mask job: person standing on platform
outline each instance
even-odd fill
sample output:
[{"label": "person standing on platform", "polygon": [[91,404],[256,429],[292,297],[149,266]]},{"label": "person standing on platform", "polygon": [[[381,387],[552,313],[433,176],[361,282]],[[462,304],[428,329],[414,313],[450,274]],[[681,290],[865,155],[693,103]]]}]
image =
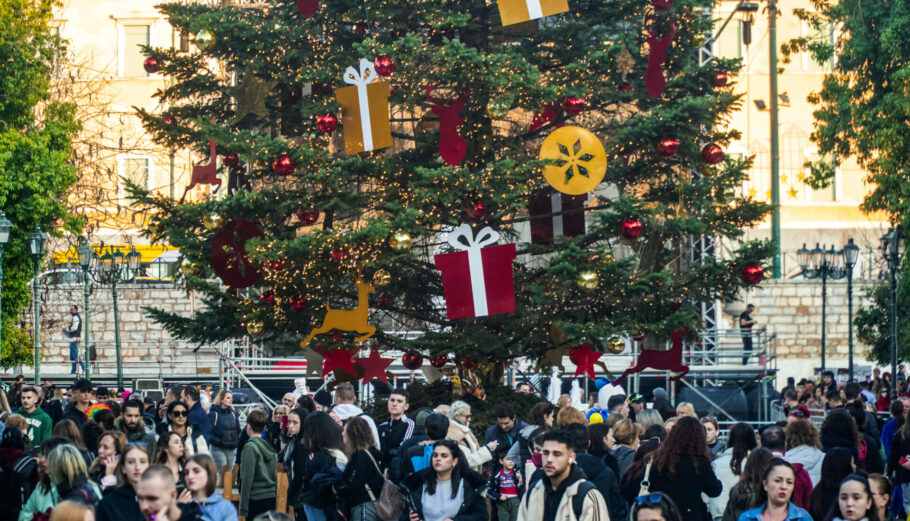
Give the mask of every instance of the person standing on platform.
[{"label": "person standing on platform", "polygon": [[755,306],[751,303],[746,306],[746,310],[742,312],[739,317],[740,332],[742,337],[744,354],[743,359],[743,365],[748,365],[749,358],[753,349],[753,335],[752,330],[753,326],[757,325],[757,321],[752,319],[751,315],[755,310]]}]

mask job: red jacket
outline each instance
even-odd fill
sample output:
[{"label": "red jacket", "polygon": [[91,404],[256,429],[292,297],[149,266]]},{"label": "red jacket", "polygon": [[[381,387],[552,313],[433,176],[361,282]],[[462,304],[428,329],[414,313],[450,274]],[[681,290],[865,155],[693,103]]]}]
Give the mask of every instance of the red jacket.
[{"label": "red jacket", "polygon": [[808,473],[800,463],[791,463],[795,473],[794,489],[791,501],[796,505],[808,511],[810,504],[810,497],[813,487],[811,479]]}]

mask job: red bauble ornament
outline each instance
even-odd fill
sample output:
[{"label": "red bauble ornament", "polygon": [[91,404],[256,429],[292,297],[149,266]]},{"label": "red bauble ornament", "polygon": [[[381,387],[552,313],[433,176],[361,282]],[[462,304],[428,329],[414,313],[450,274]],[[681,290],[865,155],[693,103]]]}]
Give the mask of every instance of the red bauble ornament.
[{"label": "red bauble ornament", "polygon": [[577,115],[584,111],[586,106],[586,100],[583,98],[571,97],[567,97],[564,101],[562,105],[563,109],[565,113],[571,116]]},{"label": "red bauble ornament", "polygon": [[423,357],[421,353],[415,350],[409,350],[402,355],[402,363],[406,369],[413,371],[420,368],[423,362]]},{"label": "red bauble ornament", "polygon": [[156,57],[149,57],[144,60],[143,66],[146,72],[150,74],[153,74],[159,71],[159,63]]},{"label": "red bauble ornament", "polygon": [[362,23],[356,23],[353,27],[353,32],[356,34],[364,34],[366,31],[366,25]]},{"label": "red bauble ornament", "polygon": [[311,225],[315,224],[318,220],[320,213],[317,209],[299,209],[296,213],[299,220],[302,225]]},{"label": "red bauble ornament", "polygon": [[346,251],[342,249],[336,249],[331,252],[331,254],[332,258],[338,261],[344,260],[347,255]]},{"label": "red bauble ornament", "polygon": [[714,165],[720,163],[724,158],[724,151],[720,146],[714,143],[709,144],[704,146],[701,152],[702,158],[707,164]]},{"label": "red bauble ornament", "polygon": [[661,11],[667,10],[672,6],[673,0],[651,0],[652,5],[656,10]]},{"label": "red bauble ornament", "polygon": [[240,163],[240,159],[238,155],[232,154],[222,155],[222,161],[224,165],[230,168],[236,168]]},{"label": "red bauble ornament", "polygon": [[313,16],[318,9],[319,5],[319,0],[296,0],[296,4],[298,9],[302,15],[306,18]]},{"label": "red bauble ornament", "polygon": [[679,147],[679,141],[674,138],[665,137],[659,140],[656,147],[659,154],[664,157],[671,157],[675,155],[678,151]]},{"label": "red bauble ornament", "polygon": [[448,359],[447,355],[432,355],[428,357],[428,358],[431,365],[435,368],[439,369],[443,367],[448,363]]},{"label": "red bauble ornament", "polygon": [[289,301],[290,307],[293,311],[297,312],[301,311],[306,307],[308,303],[308,298],[301,296],[290,297]]},{"label": "red bauble ornament", "polygon": [[761,265],[755,263],[751,263],[743,266],[740,274],[742,279],[746,284],[755,285],[760,283],[764,277],[764,270]]},{"label": "red bauble ornament", "polygon": [[295,168],[294,162],[287,154],[282,154],[272,162],[272,170],[276,175],[287,176],[294,172]]},{"label": "red bauble ornament", "polygon": [[724,71],[719,71],[714,74],[711,80],[712,86],[719,88],[727,86],[728,79],[727,75]]},{"label": "red bauble ornament", "polygon": [[175,123],[175,119],[171,116],[168,116],[164,117],[163,122],[166,126],[171,126]]},{"label": "red bauble ornament", "polygon": [[337,117],[333,114],[326,114],[317,117],[316,123],[319,130],[324,133],[331,133],[336,129],[338,125],[338,121]]},{"label": "red bauble ornament", "polygon": [[388,55],[382,55],[374,60],[374,67],[376,72],[379,76],[386,77],[391,76],[396,71],[397,65]]},{"label": "red bauble ornament", "polygon": [[487,216],[487,209],[485,204],[483,201],[479,201],[474,204],[472,209],[470,213],[473,220],[479,220]]},{"label": "red bauble ornament", "polygon": [[275,304],[276,298],[274,292],[270,290],[263,292],[260,296],[260,300],[262,303],[271,304],[269,305]]},{"label": "red bauble ornament", "polygon": [[280,271],[284,269],[284,262],[280,260],[270,261],[270,269],[273,271]]},{"label": "red bauble ornament", "polygon": [[622,221],[620,233],[626,240],[633,240],[639,238],[643,232],[643,227],[642,223],[639,219],[629,218]]},{"label": "red bauble ornament", "polygon": [[477,360],[473,357],[469,356],[466,356],[461,359],[461,365],[464,370],[470,371],[476,368],[477,364]]},{"label": "red bauble ornament", "polygon": [[647,339],[647,335],[643,333],[632,337],[632,341],[633,340],[640,343],[645,341]]}]

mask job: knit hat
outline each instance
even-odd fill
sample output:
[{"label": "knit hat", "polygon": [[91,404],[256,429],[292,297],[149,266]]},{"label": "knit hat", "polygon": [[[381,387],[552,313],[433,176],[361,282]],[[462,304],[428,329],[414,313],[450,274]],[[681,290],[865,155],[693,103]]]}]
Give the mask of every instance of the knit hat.
[{"label": "knit hat", "polygon": [[332,403],[332,399],[331,395],[327,390],[321,389],[314,394],[313,398],[316,403],[324,407],[331,407]]},{"label": "knit hat", "polygon": [[662,387],[658,387],[653,390],[653,397],[656,399],[662,398],[665,399],[667,398],[666,390]]},{"label": "knit hat", "polygon": [[421,428],[425,427],[425,423],[427,418],[434,413],[430,410],[425,409],[418,412],[415,418],[415,425]]}]

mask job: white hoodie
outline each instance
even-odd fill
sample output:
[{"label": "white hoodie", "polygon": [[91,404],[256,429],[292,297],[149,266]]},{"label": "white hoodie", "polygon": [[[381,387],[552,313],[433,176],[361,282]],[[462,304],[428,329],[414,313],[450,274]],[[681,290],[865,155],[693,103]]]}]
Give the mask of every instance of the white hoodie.
[{"label": "white hoodie", "polygon": [[814,447],[807,445],[801,445],[788,450],[785,454],[783,459],[790,463],[798,463],[803,465],[803,468],[807,471],[814,487],[819,482],[822,465],[822,461],[825,455],[822,451]]},{"label": "white hoodie", "polygon": [[359,416],[365,420],[369,425],[374,438],[375,448],[380,449],[380,442],[377,428],[373,419],[367,415],[365,415],[362,409],[353,404],[336,404],[332,409],[344,423],[349,418]]}]

